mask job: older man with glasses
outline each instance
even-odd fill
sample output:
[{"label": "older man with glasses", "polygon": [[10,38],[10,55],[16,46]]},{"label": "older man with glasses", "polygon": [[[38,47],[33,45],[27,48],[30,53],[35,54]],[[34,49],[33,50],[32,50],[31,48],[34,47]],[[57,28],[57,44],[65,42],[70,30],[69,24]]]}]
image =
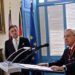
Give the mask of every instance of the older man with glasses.
[{"label": "older man with glasses", "polygon": [[61,59],[58,60],[58,61],[50,63],[42,64],[38,64],[41,65],[45,66],[43,65],[51,67],[52,70],[55,71],[64,71],[65,69],[66,75],[75,75],[75,30],[71,29],[66,29],[64,33],[64,38],[66,46],[66,49],[65,49],[63,54],[61,58]]}]

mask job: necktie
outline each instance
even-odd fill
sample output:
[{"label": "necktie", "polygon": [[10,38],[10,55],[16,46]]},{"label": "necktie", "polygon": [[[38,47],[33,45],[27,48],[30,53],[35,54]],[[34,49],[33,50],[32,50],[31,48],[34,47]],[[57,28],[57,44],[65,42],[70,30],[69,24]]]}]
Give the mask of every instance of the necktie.
[{"label": "necktie", "polygon": [[69,59],[67,60],[72,61],[72,57],[75,50],[73,49],[69,49],[69,54],[68,52]]},{"label": "necktie", "polygon": [[16,38],[15,42],[16,50],[17,52],[18,46],[18,40]]}]

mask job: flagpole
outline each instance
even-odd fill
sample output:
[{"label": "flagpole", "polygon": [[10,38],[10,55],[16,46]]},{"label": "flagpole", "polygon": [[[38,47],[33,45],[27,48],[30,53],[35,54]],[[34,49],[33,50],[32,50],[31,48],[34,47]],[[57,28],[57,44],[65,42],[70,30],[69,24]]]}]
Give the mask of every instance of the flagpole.
[{"label": "flagpole", "polygon": [[22,18],[21,7],[22,2],[20,0],[19,5],[19,36],[23,36],[23,29],[22,22]]},{"label": "flagpole", "polygon": [[[10,25],[12,25],[12,22],[11,22],[11,1],[9,0],[8,30],[9,30]],[[9,39],[11,39],[10,33],[8,34],[9,36],[8,35]],[[8,32],[10,32],[8,31]]]}]

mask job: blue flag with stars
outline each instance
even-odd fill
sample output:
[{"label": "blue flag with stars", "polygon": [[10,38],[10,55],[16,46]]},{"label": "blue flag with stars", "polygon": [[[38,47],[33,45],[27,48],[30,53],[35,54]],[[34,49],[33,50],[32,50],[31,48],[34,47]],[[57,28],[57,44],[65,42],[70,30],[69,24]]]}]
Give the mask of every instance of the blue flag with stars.
[{"label": "blue flag with stars", "polygon": [[[30,44],[32,48],[33,48],[37,46],[36,37],[35,28],[34,24],[33,11],[33,4],[31,2],[30,14]],[[36,64],[38,61],[38,51],[36,54],[35,52],[33,64]]]}]

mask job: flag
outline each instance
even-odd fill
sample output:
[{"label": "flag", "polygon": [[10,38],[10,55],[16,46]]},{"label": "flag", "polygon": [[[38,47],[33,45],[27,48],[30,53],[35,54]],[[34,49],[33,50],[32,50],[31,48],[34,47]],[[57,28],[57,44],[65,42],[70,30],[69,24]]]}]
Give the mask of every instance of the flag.
[{"label": "flag", "polygon": [[[11,10],[9,10],[9,21],[8,19],[9,23],[8,26],[9,24],[8,28],[9,27],[12,25],[11,14]],[[9,40],[11,37],[9,33],[9,35]]]},{"label": "flag", "polygon": [[21,11],[20,9],[19,16],[19,36],[23,36],[22,25],[22,20]]},{"label": "flag", "polygon": [[[36,37],[35,28],[34,24],[33,11],[33,6],[31,2],[30,14],[30,44],[32,48],[36,46],[37,46]],[[36,64],[38,61],[38,53],[36,53],[34,57],[34,62],[32,63]]]}]

